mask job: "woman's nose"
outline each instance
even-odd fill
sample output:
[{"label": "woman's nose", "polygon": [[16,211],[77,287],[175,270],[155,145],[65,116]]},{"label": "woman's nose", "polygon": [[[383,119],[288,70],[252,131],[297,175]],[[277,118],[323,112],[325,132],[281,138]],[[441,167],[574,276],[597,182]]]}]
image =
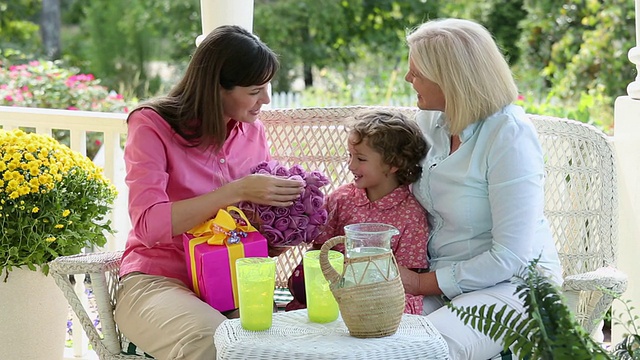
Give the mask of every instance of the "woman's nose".
[{"label": "woman's nose", "polygon": [[271,102],[271,98],[269,94],[269,93],[264,92],[266,93],[261,97],[262,104],[269,104]]}]

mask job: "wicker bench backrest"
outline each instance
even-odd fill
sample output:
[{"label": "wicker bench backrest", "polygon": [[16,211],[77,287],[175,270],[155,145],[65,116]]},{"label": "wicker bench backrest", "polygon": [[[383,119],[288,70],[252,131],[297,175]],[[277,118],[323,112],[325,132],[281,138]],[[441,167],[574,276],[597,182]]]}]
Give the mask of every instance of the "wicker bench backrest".
[{"label": "wicker bench backrest", "polygon": [[[550,221],[563,266],[565,281],[564,288],[579,321],[590,331],[594,328],[593,322],[607,310],[612,300],[610,295],[603,295],[599,290],[604,286],[620,294],[626,287],[626,278],[616,273],[599,276],[601,269],[614,269],[616,256],[617,216],[616,169],[613,149],[609,138],[594,127],[570,120],[536,115],[531,115],[544,150],[546,175],[545,192],[545,213]],[[261,114],[274,158],[288,165],[299,164],[308,170],[320,170],[331,179],[331,183],[322,189],[327,193],[352,180],[347,167],[348,156],[346,151],[347,135],[343,125],[358,112],[373,107],[355,106],[347,107],[264,110]],[[92,344],[101,359],[125,359],[134,357],[120,355],[120,336],[113,320],[113,312],[117,287],[117,271],[121,253],[91,254],[59,258],[51,264],[51,272],[77,314]],[[69,282],[67,274],[91,274],[104,337],[100,337]],[[291,248],[278,258],[277,286],[285,287],[293,268],[299,263],[306,246]],[[395,108],[412,118],[415,114],[416,108]]]},{"label": "wicker bench backrest", "polygon": [[[609,137],[593,126],[571,120],[539,115],[529,115],[538,133],[545,157],[545,214],[550,222],[563,267],[563,274],[568,280],[564,290],[570,290],[575,282],[572,276],[592,272],[603,268],[615,266],[617,233],[617,195],[615,157],[613,147]],[[323,171],[333,182],[323,190],[327,193],[352,180],[347,167],[348,155],[346,150],[347,134],[343,125],[359,111],[373,107],[345,107],[290,109],[278,109],[265,111],[261,117],[266,127],[274,158],[289,165],[300,164],[305,168]],[[589,330],[593,329],[593,323],[609,306],[611,298],[597,291],[582,291],[571,299],[578,320]],[[305,246],[289,250],[279,258],[278,284],[284,287],[292,270],[299,262]],[[412,118],[418,109],[407,107],[395,108]]]}]

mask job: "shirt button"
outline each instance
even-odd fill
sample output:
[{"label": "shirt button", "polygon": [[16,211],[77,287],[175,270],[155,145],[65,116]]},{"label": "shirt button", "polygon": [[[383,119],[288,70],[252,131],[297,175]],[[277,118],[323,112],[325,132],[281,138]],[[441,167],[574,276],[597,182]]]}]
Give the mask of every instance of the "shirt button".
[{"label": "shirt button", "polygon": [[218,160],[220,161],[220,163],[224,164],[225,163],[225,159],[221,158],[223,159]]}]

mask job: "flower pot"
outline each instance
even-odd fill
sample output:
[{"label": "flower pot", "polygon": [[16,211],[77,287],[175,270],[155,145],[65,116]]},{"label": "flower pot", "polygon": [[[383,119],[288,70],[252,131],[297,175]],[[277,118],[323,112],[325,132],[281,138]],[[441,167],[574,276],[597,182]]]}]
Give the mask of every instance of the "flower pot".
[{"label": "flower pot", "polygon": [[0,338],[5,345],[0,347],[0,359],[58,360],[63,359],[65,342],[66,321],[68,313],[68,306],[63,294],[51,276],[45,276],[42,272],[25,269],[14,268],[9,274],[7,282],[0,280],[0,334]]}]

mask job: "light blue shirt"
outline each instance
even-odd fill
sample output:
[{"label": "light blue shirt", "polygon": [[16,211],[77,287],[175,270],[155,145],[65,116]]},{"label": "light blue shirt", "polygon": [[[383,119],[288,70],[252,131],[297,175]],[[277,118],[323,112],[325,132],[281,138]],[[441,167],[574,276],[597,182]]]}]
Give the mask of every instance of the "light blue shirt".
[{"label": "light blue shirt", "polygon": [[413,187],[414,195],[429,213],[430,232],[428,246],[431,271],[435,271],[439,287],[450,300],[459,294],[485,288],[507,281],[515,274],[520,273],[533,258],[540,257],[539,264],[556,283],[561,284],[561,267],[549,225],[543,213],[544,201],[544,162],[541,148],[534,126],[520,107],[511,104],[485,119],[470,125],[460,133],[461,146],[450,155],[450,135],[444,112],[419,111],[417,121],[426,137],[429,149],[423,164],[423,176]]}]

